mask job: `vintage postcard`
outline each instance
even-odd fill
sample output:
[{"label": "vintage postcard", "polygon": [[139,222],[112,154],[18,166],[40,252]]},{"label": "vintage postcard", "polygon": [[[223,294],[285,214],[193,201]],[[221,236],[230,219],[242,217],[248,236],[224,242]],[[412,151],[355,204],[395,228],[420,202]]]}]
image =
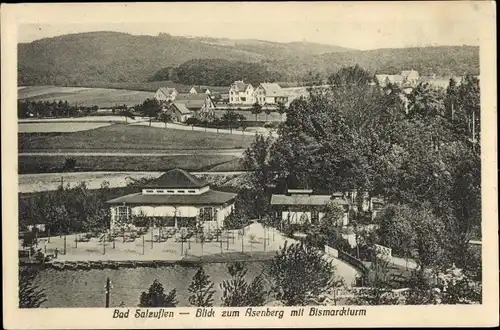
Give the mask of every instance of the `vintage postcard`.
[{"label": "vintage postcard", "polygon": [[435,326],[498,326],[498,238],[496,120],[496,4],[486,1],[407,2],[278,2],[12,4],[1,6],[2,78],[2,213],[4,328],[11,329],[212,328]]}]

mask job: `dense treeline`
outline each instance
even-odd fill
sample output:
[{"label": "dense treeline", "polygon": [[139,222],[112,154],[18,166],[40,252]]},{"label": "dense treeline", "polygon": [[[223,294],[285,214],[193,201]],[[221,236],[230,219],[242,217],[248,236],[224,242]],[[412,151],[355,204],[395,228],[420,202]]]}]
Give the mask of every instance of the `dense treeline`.
[{"label": "dense treeline", "polygon": [[96,112],[100,108],[97,106],[81,106],[71,105],[66,101],[55,101],[51,102],[47,101],[30,101],[18,100],[17,106],[18,114],[18,118],[30,118],[34,117],[38,118],[47,117],[68,117],[87,116]]},{"label": "dense treeline", "polygon": [[258,63],[251,63],[239,61],[232,61],[220,59],[196,59],[185,62],[176,68],[169,67],[162,69],[155,73],[151,80],[169,80],[188,85],[198,84],[199,85],[228,86],[236,80],[242,80],[257,85],[261,82],[273,82],[285,79],[284,75],[276,71],[272,71],[271,67]]},{"label": "dense treeline", "polygon": [[[362,51],[338,49],[338,47],[303,43],[242,42],[226,43],[198,38],[175,37],[167,34],[156,36],[135,36],[123,33],[109,32],[93,32],[60,36],[18,45],[18,85],[99,86],[110,84],[135,83],[145,82],[153,77],[157,79],[171,76],[173,69],[182,66],[178,82],[221,85],[225,85],[237,79],[254,80],[275,80],[299,82],[307,78],[310,72],[317,73],[325,78],[343,66],[358,64],[372,72],[398,73],[402,70],[414,69],[423,74],[435,74],[439,76],[463,75],[467,73],[479,75],[479,47],[461,46],[427,47]],[[207,62],[219,69],[204,69],[208,66],[190,60],[212,59],[225,60],[229,62]],[[195,76],[191,67],[194,63],[200,70]],[[223,63],[232,69],[220,68]],[[233,72],[239,74],[235,79]]]},{"label": "dense treeline", "polygon": [[287,111],[286,121],[279,127],[277,141],[258,139],[246,155],[245,165],[255,173],[254,184],[257,196],[264,208],[272,191],[284,191],[288,188],[307,188],[319,192],[366,192],[369,196],[381,196],[390,206],[381,217],[380,230],[373,233],[372,242],[388,245],[400,256],[414,258],[422,270],[455,264],[460,267],[477,267],[468,242],[478,232],[481,225],[480,125],[479,80],[469,75],[458,85],[452,80],[449,90],[436,89],[427,84],[421,84],[406,97],[395,85],[384,88],[367,84],[368,73],[363,74],[359,66],[338,71],[330,80],[338,83],[335,87],[310,90],[310,97],[294,100]]}]

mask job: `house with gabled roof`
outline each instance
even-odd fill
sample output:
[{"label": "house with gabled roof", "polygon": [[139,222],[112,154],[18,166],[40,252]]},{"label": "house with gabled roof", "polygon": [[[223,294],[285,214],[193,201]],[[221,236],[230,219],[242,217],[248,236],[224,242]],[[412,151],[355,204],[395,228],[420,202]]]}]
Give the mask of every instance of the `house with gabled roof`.
[{"label": "house with gabled roof", "polygon": [[210,89],[206,87],[197,85],[199,86],[192,86],[188,93],[191,94],[209,94],[210,96],[211,92]]},{"label": "house with gabled roof", "polygon": [[174,101],[169,101],[163,104],[163,111],[169,111],[172,113],[174,122],[178,122],[185,123],[189,118],[196,117],[210,118],[214,116],[215,103],[209,94],[191,94],[179,94]]},{"label": "house with gabled roof", "polygon": [[414,70],[404,70],[401,73],[402,78],[403,76],[403,82],[406,83],[413,85],[413,86],[417,84],[419,80],[419,72]]},{"label": "house with gabled roof", "polygon": [[169,105],[169,109],[165,111],[171,111],[172,113],[174,123],[175,122],[179,122],[183,123],[187,121],[189,118],[193,117],[193,111],[189,110],[184,103],[174,101]]},{"label": "house with gabled roof", "polygon": [[161,102],[174,101],[178,94],[176,88],[170,87],[160,87],[156,92],[153,98],[157,100],[157,101]]},{"label": "house with gabled roof", "polygon": [[195,225],[199,225],[206,230],[210,230],[222,228],[224,221],[234,210],[234,200],[238,194],[213,190],[208,183],[195,177],[190,173],[182,169],[176,168],[165,173],[156,179],[140,187],[140,191],[113,199],[106,202],[110,207],[111,213],[111,229],[114,230],[122,224],[134,224],[138,216],[145,217],[152,220],[156,226],[178,228],[191,227]]},{"label": "house with gabled roof", "polygon": [[241,81],[236,81],[230,86],[229,91],[229,104],[247,105],[251,105],[255,103],[254,90],[253,86],[249,83],[245,83],[244,81],[240,80]]},{"label": "house with gabled roof", "polygon": [[276,104],[280,103],[285,104],[288,102],[288,97],[283,90],[279,84],[275,83],[261,83],[255,90],[255,98],[258,103],[262,105],[269,104]]}]

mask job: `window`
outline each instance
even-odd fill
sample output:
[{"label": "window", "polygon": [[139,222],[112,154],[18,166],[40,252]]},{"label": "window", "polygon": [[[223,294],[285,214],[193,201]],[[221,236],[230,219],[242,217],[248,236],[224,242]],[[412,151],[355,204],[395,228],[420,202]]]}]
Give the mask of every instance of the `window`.
[{"label": "window", "polygon": [[164,193],[164,190],[157,190],[156,192],[161,194]]},{"label": "window", "polygon": [[167,190],[167,193],[173,193],[176,191],[171,190]]},{"label": "window", "polygon": [[130,208],[127,206],[121,206],[116,208],[117,213],[116,211],[117,220],[119,221],[128,220],[130,216]]},{"label": "window", "polygon": [[200,220],[205,222],[208,221],[213,221],[214,219],[214,209],[211,207],[204,207],[200,209],[199,214]]},{"label": "window", "polygon": [[313,224],[317,224],[319,221],[319,214],[318,210],[315,209],[311,211],[311,221]]},{"label": "window", "polygon": [[154,193],[154,190],[146,190],[146,193]]},{"label": "window", "polygon": [[177,190],[177,193],[185,193],[185,191],[183,190]]},{"label": "window", "polygon": [[196,193],[196,191],[194,190],[188,190],[188,193]]}]

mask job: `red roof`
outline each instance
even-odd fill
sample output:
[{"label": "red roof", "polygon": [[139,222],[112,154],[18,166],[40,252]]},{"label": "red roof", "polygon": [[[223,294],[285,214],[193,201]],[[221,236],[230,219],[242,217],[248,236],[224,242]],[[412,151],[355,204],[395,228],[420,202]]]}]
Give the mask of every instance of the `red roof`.
[{"label": "red roof", "polygon": [[205,181],[198,179],[188,172],[182,169],[177,168],[169,171],[165,173],[153,181],[143,186],[145,188],[200,188],[204,187],[208,185]]}]

